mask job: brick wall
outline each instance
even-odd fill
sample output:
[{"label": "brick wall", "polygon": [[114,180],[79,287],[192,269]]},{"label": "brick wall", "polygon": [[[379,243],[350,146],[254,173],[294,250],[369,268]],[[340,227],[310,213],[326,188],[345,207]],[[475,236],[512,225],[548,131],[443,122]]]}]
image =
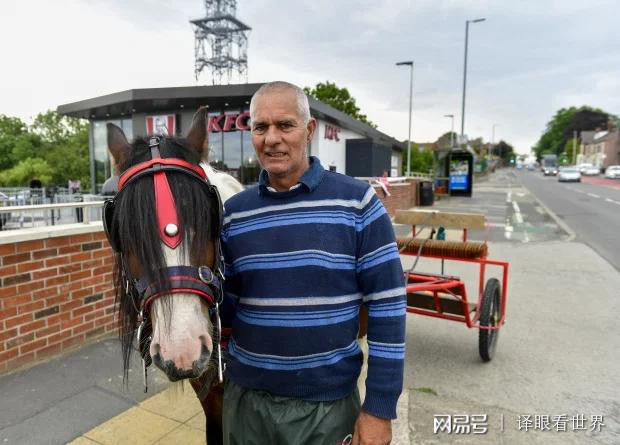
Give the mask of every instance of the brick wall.
[{"label": "brick wall", "polygon": [[29,363],[60,353],[107,334],[115,329],[114,314],[114,296],[112,284],[112,252],[101,230],[90,233],[54,237],[45,239],[0,244],[0,373],[10,371]]},{"label": "brick wall", "polygon": [[418,181],[413,180],[406,183],[398,184],[392,184],[387,188],[391,196],[387,196],[379,185],[375,185],[373,186],[378,196],[383,203],[388,213],[393,217],[397,209],[408,209],[418,205]]}]

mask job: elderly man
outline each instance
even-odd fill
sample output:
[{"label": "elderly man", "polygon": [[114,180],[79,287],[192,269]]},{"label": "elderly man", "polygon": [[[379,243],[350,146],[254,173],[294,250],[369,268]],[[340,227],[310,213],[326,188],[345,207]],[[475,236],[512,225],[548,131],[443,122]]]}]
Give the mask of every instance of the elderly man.
[{"label": "elderly man", "polygon": [[[224,402],[224,441],[229,444],[386,444],[391,442],[391,420],[396,417],[396,404],[402,389],[405,327],[405,297],[403,273],[389,216],[370,186],[347,176],[324,170],[317,158],[308,156],[307,149],[318,124],[310,117],[308,101],[302,90],[286,82],[273,82],[262,86],[253,96],[250,106],[252,139],[262,170],[258,186],[247,189],[227,201],[222,238],[227,266],[227,303],[234,307]],[[356,385],[363,359],[357,340],[360,307],[363,303],[369,307],[368,343],[369,357],[365,400],[361,407]]]}]

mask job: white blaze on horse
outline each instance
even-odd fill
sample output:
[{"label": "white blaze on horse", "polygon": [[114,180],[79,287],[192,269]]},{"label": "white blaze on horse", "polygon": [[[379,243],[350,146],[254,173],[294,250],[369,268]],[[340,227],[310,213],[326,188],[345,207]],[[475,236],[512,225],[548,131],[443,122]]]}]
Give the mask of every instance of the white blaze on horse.
[{"label": "white blaze on horse", "polygon": [[122,130],[113,124],[108,124],[108,147],[120,176],[118,194],[104,206],[104,224],[108,238],[116,254],[115,280],[125,372],[127,373],[132,348],[136,340],[142,357],[146,384],[146,369],[152,361],[172,382],[188,378],[200,398],[207,418],[207,435],[210,443],[221,443],[221,387],[214,392],[209,389],[221,379],[221,355],[218,350],[220,337],[218,309],[223,297],[223,262],[219,245],[222,213],[221,197],[227,199],[244,188],[232,176],[214,170],[203,161],[207,145],[206,108],[202,108],[196,114],[186,138],[159,136],[128,142]]}]

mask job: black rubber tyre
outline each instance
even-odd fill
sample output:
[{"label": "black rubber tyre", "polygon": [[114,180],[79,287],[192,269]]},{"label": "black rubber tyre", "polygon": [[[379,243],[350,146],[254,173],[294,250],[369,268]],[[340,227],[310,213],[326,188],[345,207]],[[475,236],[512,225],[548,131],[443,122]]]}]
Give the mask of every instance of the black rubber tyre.
[{"label": "black rubber tyre", "polygon": [[[501,295],[500,281],[495,278],[491,278],[486,283],[482,298],[480,320],[480,326],[498,326],[500,319]],[[483,361],[487,362],[492,359],[495,351],[500,330],[479,329],[479,352]]]}]

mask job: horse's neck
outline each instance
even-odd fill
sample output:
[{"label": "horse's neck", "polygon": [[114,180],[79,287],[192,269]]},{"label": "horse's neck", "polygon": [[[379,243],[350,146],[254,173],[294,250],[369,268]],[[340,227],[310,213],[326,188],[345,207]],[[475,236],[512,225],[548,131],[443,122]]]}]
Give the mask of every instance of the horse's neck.
[{"label": "horse's neck", "polygon": [[202,167],[211,183],[216,186],[220,194],[222,201],[224,202],[235,194],[240,192],[244,189],[241,183],[232,176],[226,173],[222,172],[216,170],[205,162],[201,162],[200,165]]}]

